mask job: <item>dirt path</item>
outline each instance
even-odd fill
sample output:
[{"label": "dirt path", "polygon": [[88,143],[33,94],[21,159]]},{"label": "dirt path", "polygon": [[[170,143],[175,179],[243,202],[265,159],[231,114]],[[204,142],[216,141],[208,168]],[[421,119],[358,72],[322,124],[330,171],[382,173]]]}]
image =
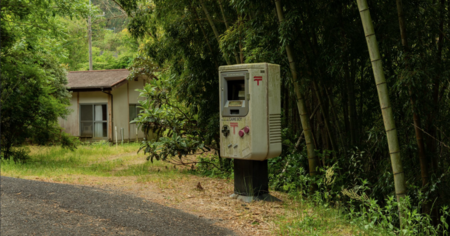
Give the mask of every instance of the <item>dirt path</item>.
[{"label": "dirt path", "polygon": [[[137,177],[133,176],[123,177],[68,176],[67,179],[61,179],[57,181],[50,179],[44,179],[38,178],[38,180],[49,182],[69,183],[74,185],[87,186],[99,188],[109,191],[115,191],[129,194],[166,206],[178,209],[196,216],[214,221],[216,225],[228,228],[240,235],[272,235],[276,230],[276,226],[272,223],[278,216],[287,214],[282,202],[259,202],[245,203],[229,197],[233,192],[233,183],[229,180],[215,179],[191,175],[184,175],[178,178],[165,177],[161,177],[154,175]],[[276,192],[270,193],[278,198],[286,201],[286,196]],[[196,188],[199,182],[204,190],[201,191]]]},{"label": "dirt path", "polygon": [[[261,202],[245,203],[229,197],[233,192],[234,188],[232,180],[204,177],[182,173],[179,166],[177,170],[171,165],[164,165],[160,163],[153,165],[148,168],[148,175],[134,176],[105,177],[82,175],[67,175],[62,178],[46,178],[29,176],[24,178],[40,181],[62,183],[100,188],[109,191],[116,191],[129,194],[166,206],[178,209],[196,216],[214,221],[215,225],[228,228],[241,235],[273,235],[278,227],[273,222],[281,215],[286,215],[286,209],[281,202]],[[146,163],[144,158],[131,153],[126,153],[103,158],[100,162],[123,160],[123,165],[113,170],[112,173],[125,169],[133,165]],[[289,202],[287,196],[273,191],[271,194],[287,203]],[[197,188],[199,182],[203,190]]]},{"label": "dirt path", "polygon": [[171,208],[127,194],[116,191],[107,191],[96,188],[27,180],[5,177],[1,177],[1,235],[8,235],[141,235],[235,235],[229,230],[215,226],[213,221],[205,219]]}]

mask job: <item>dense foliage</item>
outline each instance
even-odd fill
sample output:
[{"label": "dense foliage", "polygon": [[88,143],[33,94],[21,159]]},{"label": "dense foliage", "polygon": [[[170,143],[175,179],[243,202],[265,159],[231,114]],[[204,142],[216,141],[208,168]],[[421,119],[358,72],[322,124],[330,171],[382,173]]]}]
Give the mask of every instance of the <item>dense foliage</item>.
[{"label": "dense foliage", "polygon": [[[125,10],[130,18],[129,31],[134,37],[142,39],[145,43],[139,56],[155,63],[160,67],[168,67],[170,76],[176,86],[179,99],[198,116],[198,126],[205,127],[205,139],[218,139],[218,66],[223,64],[266,62],[280,64],[283,82],[282,90],[283,126],[283,155],[270,161],[273,186],[287,190],[298,190],[304,181],[312,183],[317,177],[305,177],[310,170],[323,169],[322,174],[333,165],[336,170],[337,179],[333,184],[337,194],[343,189],[360,188],[365,182],[364,194],[377,201],[382,206],[388,204],[390,196],[394,195],[394,185],[386,133],[366,42],[356,1],[316,1],[194,0],[156,0],[151,2],[134,0],[116,0],[118,4]],[[449,141],[450,93],[450,0],[403,1],[368,1],[382,58],[401,150],[400,154],[410,201],[422,212],[431,215],[435,225],[439,223],[439,207],[450,204],[450,149]],[[310,118],[309,122],[300,122],[299,109],[304,109]],[[285,52],[289,47],[296,60],[288,59]],[[304,143],[306,137],[314,141],[310,147]],[[297,106],[300,99],[306,107]],[[345,198],[350,199],[348,192],[343,191]],[[284,14],[284,20],[279,20],[280,12]],[[282,4],[279,13],[275,4]],[[305,129],[307,123],[312,129]]]},{"label": "dense foliage", "polygon": [[[69,112],[67,108],[69,103],[70,93],[66,90],[67,78],[66,72],[59,59],[64,56],[63,42],[64,28],[57,16],[65,16],[69,17],[87,15],[89,11],[84,1],[64,1],[66,2],[48,0],[32,1],[23,1],[9,0],[0,2],[1,18],[0,28],[1,34],[1,47],[0,51],[1,77],[1,154],[3,158],[10,158],[14,153],[13,147],[22,145],[25,140],[40,144],[44,144],[58,140],[64,145],[71,145],[70,138],[62,132],[57,124],[58,117],[63,117]],[[15,157],[19,159],[24,156],[19,151]]]}]

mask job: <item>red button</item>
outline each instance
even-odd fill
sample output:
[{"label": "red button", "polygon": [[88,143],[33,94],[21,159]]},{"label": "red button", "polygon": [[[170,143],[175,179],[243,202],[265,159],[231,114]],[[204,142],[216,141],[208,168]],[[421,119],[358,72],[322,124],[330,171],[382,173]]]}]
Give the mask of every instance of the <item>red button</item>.
[{"label": "red button", "polygon": [[242,137],[243,137],[245,133],[244,132],[243,130],[239,130],[239,136]]},{"label": "red button", "polygon": [[245,133],[249,133],[249,127],[247,125],[244,129]]}]

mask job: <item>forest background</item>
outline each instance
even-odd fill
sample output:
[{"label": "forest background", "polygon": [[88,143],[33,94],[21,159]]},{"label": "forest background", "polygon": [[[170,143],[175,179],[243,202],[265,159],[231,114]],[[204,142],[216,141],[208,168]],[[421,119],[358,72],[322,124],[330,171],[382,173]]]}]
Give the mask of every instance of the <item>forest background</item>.
[{"label": "forest background", "polygon": [[[282,91],[282,119],[283,155],[268,161],[272,188],[308,196],[318,196],[328,202],[342,202],[362,212],[368,209],[385,209],[394,228],[401,224],[392,207],[397,176],[402,175],[405,192],[397,193],[407,197],[408,209],[429,216],[434,226],[448,224],[444,207],[450,205],[450,119],[450,4],[450,0],[400,1],[368,1],[383,63],[389,98],[397,133],[399,150],[392,153],[386,134],[392,129],[386,129],[379,103],[379,92],[375,83],[357,1],[305,1],[169,0],[139,1],[135,0],[93,1],[98,7],[91,11],[86,1],[71,1],[67,4],[49,0],[33,1],[33,11],[29,1],[10,0],[1,2],[2,20],[2,144],[18,145],[30,136],[42,144],[52,136],[47,134],[58,117],[66,114],[67,94],[64,70],[87,70],[87,15],[93,16],[94,69],[130,68],[135,73],[145,73],[159,78],[144,89],[141,95],[150,98],[141,104],[143,111],[137,121],[144,129],[170,133],[156,142],[148,141],[142,145],[149,157],[163,160],[206,147],[218,148],[218,65],[267,62],[281,65]],[[389,156],[397,155],[402,171],[397,173]],[[220,170],[231,170],[230,163],[219,159]],[[31,110],[29,100],[42,105]],[[11,151],[2,145],[2,155],[7,156]],[[327,173],[333,173],[334,178],[327,183]],[[55,12],[49,5],[59,7]],[[40,93],[39,99],[31,98]],[[25,8],[14,8],[18,4]]]}]

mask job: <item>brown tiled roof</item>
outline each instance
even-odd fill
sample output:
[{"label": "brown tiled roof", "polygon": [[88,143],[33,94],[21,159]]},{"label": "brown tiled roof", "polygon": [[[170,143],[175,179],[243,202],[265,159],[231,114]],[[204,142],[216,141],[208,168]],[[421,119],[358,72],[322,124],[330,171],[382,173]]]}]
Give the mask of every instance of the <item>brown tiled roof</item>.
[{"label": "brown tiled roof", "polygon": [[111,89],[116,86],[120,85],[123,82],[125,82],[127,77],[130,73],[127,69],[114,69],[110,70],[105,70],[83,71],[72,71],[68,73],[68,82],[67,86],[69,90],[81,90],[104,89]]}]

